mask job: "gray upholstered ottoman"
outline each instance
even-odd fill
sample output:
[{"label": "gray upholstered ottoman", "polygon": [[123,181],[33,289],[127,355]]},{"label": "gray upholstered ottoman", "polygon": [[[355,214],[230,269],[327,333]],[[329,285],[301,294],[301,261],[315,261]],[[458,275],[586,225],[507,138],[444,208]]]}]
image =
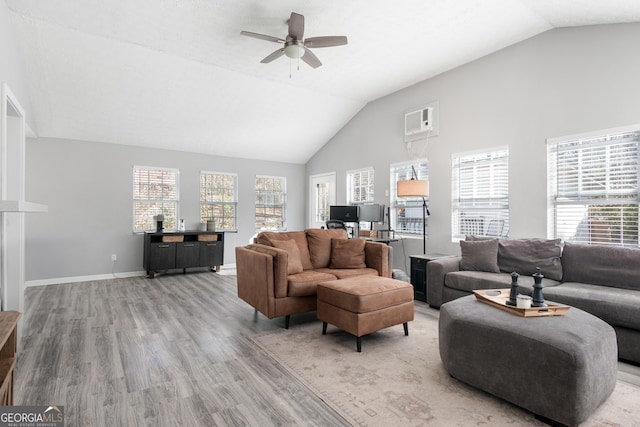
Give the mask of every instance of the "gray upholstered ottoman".
[{"label": "gray upholstered ottoman", "polygon": [[513,403],[532,412],[540,419],[573,426],[585,421],[609,396],[615,387],[617,371],[617,351],[616,336],[613,328],[600,319],[574,307],[563,316],[543,317],[520,317],[480,302],[472,294],[441,305],[439,324],[439,345],[440,355],[445,368],[452,377]]}]

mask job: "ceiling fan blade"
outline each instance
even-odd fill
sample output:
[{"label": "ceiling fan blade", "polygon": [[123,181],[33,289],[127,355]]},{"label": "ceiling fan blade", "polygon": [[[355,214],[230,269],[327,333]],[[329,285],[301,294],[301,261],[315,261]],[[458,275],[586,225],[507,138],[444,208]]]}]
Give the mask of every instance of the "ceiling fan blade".
[{"label": "ceiling fan blade", "polygon": [[317,68],[322,65],[322,64],[315,54],[313,54],[310,50],[305,47],[305,52],[301,59],[313,68]]},{"label": "ceiling fan blade", "polygon": [[282,39],[277,37],[256,33],[245,31],[241,31],[241,35],[245,35],[246,36],[255,38],[274,42],[283,43],[286,41]]},{"label": "ceiling fan blade", "polygon": [[313,48],[330,47],[335,46],[346,45],[348,41],[346,36],[324,36],[320,37],[315,37],[309,38],[304,41],[304,44],[306,47]]},{"label": "ceiling fan blade", "polygon": [[282,48],[275,51],[260,61],[262,63],[269,63],[278,58],[282,56],[285,52],[284,48]]},{"label": "ceiling fan blade", "polygon": [[288,31],[289,37],[295,40],[303,41],[304,31],[304,16],[296,13],[292,11],[289,21],[288,27]]}]

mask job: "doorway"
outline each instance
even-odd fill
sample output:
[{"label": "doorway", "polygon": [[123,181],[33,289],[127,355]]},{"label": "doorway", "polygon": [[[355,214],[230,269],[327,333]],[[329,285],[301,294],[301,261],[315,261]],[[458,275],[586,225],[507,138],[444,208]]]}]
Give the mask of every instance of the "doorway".
[{"label": "doorway", "polygon": [[[24,112],[14,95],[5,83],[2,85],[0,115],[0,190],[2,202],[13,201],[19,204],[25,197],[25,118]],[[24,212],[19,212],[20,206],[6,208],[3,206],[0,216],[0,294],[2,310],[17,310],[22,312],[24,308],[25,252],[25,227]]]},{"label": "doorway", "polygon": [[336,172],[331,172],[323,174],[313,175],[309,177],[309,213],[308,226],[311,228],[317,228],[324,227],[326,222],[329,218],[329,207],[336,204]]}]

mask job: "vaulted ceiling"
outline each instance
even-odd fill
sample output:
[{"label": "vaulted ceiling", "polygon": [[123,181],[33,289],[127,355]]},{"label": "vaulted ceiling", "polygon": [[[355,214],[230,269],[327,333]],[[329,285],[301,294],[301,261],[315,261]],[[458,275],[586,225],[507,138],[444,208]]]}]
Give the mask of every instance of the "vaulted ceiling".
[{"label": "vaulted ceiling", "polygon": [[[180,150],[225,156],[304,163],[337,133],[368,102],[553,28],[572,26],[640,21],[640,2],[636,0],[404,0],[400,1],[376,0],[145,0],[5,0],[11,11],[25,66],[37,136],[83,140]],[[259,61],[280,47],[276,43],[242,36],[241,30],[282,37],[287,34],[287,20],[293,10],[305,16],[305,37],[347,35],[347,46],[313,49],[324,65],[315,69],[284,56],[266,65]]]}]

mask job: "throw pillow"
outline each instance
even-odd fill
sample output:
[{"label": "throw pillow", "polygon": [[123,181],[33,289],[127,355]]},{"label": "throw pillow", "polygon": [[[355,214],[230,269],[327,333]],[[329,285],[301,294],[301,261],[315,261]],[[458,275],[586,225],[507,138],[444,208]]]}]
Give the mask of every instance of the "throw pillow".
[{"label": "throw pillow", "polygon": [[276,248],[281,249],[286,251],[288,255],[288,260],[287,267],[289,275],[303,272],[303,268],[301,260],[300,252],[296,243],[294,240],[274,240],[270,243]]},{"label": "throw pillow", "polygon": [[302,265],[304,270],[308,270],[313,269],[311,262],[306,233],[303,231],[294,231],[290,232],[262,232],[257,235],[257,243],[275,247],[272,242],[275,241],[281,241],[292,240],[296,242],[300,254]]},{"label": "throw pillow", "polygon": [[561,257],[561,239],[541,239],[531,238],[529,239],[503,239],[499,241],[498,262],[501,271],[509,273],[515,271],[522,275],[533,275],[536,271],[536,267],[540,267],[542,274],[547,278],[560,281],[563,275]]},{"label": "throw pillow", "polygon": [[348,237],[346,229],[306,229],[305,231],[307,238],[310,255],[311,264],[313,269],[325,268],[329,267],[331,259],[331,238],[340,238],[345,239]]},{"label": "throw pillow", "polygon": [[366,268],[365,257],[365,252],[364,250],[366,242],[364,239],[354,238],[356,239],[345,239],[331,238],[331,259],[330,268],[341,269],[345,269]]},{"label": "throw pillow", "polygon": [[470,271],[500,272],[497,261],[498,257],[498,239],[491,239],[493,240],[460,241],[461,253],[460,270]]},{"label": "throw pillow", "polygon": [[477,235],[465,235],[465,240],[468,241],[490,240],[493,240],[497,238],[495,237],[485,236]]}]

